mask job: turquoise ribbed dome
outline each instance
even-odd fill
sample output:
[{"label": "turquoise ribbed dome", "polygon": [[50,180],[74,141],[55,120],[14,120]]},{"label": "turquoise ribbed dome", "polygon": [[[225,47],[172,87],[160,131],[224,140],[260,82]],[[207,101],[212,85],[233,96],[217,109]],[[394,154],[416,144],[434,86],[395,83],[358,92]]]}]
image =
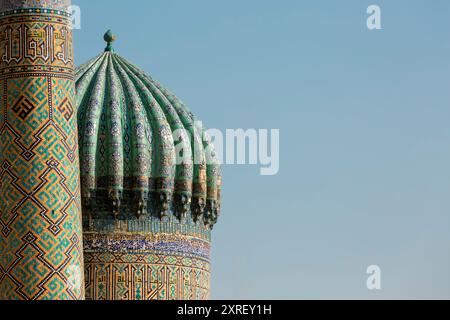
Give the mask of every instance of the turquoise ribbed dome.
[{"label": "turquoise ribbed dome", "polygon": [[105,35],[105,40],[110,40],[105,52],[77,69],[76,76],[82,195],[85,214],[97,219],[105,218],[123,220],[138,219],[147,215],[163,218],[176,217],[180,222],[191,220],[212,227],[217,220],[220,210],[220,192],[221,182],[220,167],[208,138],[201,139],[205,131],[195,129],[196,118],[180,100],[141,70],[114,52],[110,43],[115,39],[110,32]]}]

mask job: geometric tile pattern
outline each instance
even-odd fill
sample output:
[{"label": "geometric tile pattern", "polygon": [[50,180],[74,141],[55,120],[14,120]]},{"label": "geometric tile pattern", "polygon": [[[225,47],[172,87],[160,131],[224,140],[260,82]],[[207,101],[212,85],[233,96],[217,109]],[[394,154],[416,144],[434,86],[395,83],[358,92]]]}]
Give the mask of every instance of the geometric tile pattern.
[{"label": "geometric tile pattern", "polygon": [[25,96],[21,96],[20,98],[15,104],[12,108],[12,109],[15,113],[19,115],[19,117],[23,120],[25,120],[35,107]]},{"label": "geometric tile pattern", "polygon": [[123,234],[105,234],[85,233],[84,240],[86,297],[89,300],[209,300],[210,280],[209,242],[181,235],[167,234],[157,234],[142,236]]},{"label": "geometric tile pattern", "polygon": [[[79,167],[76,120],[73,115],[74,97],[72,37],[69,18],[51,10],[36,10],[31,14],[28,9],[0,14],[0,219],[0,299],[15,300],[71,300],[84,299],[81,214],[79,183]],[[2,1],[0,8],[19,3],[30,3],[33,1]],[[44,5],[68,1],[36,1]]]}]

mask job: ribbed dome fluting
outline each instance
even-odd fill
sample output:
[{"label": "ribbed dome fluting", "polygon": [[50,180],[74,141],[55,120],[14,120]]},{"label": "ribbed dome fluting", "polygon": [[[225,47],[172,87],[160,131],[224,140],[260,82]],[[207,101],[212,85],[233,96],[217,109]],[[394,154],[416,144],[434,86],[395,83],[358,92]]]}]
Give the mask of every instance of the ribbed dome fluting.
[{"label": "ribbed dome fluting", "polygon": [[[194,221],[202,221],[208,226],[213,226],[219,214],[221,177],[219,164],[215,158],[214,151],[209,139],[196,123],[200,123],[181,101],[140,69],[112,51],[107,51],[76,70],[76,80],[81,170],[82,194],[85,211],[95,218],[107,214],[119,219],[131,219],[150,214],[162,218],[172,215],[181,221],[185,220],[190,212]],[[99,210],[99,204],[105,206],[104,210]]]}]

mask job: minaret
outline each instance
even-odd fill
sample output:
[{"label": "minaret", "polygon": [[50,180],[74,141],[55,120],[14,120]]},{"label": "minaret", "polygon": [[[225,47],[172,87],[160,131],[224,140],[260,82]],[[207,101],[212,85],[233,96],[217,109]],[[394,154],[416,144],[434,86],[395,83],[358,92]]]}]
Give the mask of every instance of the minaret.
[{"label": "minaret", "polygon": [[75,106],[74,65],[70,11],[70,0],[0,0],[0,300],[71,300],[84,299],[81,217],[79,182],[79,163]]}]

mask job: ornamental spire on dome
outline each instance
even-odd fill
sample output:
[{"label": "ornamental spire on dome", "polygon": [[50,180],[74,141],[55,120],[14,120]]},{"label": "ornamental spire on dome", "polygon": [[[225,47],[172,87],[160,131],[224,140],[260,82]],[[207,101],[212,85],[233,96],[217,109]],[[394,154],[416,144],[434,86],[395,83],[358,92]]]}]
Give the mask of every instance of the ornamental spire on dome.
[{"label": "ornamental spire on dome", "polygon": [[111,32],[113,31],[109,29],[105,34],[104,37],[105,42],[107,42],[107,47],[105,48],[105,52],[114,52],[114,48],[112,47],[112,43],[117,39],[116,35],[115,35]]}]

